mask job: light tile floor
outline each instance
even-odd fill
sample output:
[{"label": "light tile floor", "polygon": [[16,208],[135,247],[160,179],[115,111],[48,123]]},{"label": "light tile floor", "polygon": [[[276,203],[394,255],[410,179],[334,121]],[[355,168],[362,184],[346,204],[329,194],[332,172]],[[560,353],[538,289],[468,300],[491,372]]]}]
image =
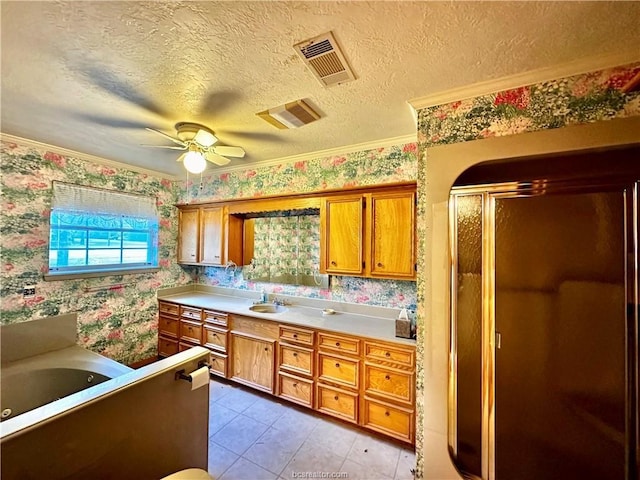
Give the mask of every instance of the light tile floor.
[{"label": "light tile floor", "polygon": [[[313,414],[286,402],[235,384],[213,379],[210,383],[209,472],[216,480],[290,480],[294,478],[306,478],[300,475],[317,473],[316,478],[335,478],[371,480],[414,480],[412,471],[415,467],[415,455],[413,450],[398,443],[386,440],[340,422]],[[331,477],[332,472],[341,475]]]}]

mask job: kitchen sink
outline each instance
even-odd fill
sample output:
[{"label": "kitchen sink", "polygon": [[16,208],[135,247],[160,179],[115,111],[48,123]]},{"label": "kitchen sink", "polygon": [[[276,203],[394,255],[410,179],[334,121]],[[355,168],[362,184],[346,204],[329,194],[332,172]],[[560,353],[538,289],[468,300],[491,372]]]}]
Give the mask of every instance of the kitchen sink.
[{"label": "kitchen sink", "polygon": [[269,313],[273,314],[280,313],[287,311],[286,307],[280,305],[263,303],[264,304],[256,304],[248,308],[252,311],[259,313]]}]

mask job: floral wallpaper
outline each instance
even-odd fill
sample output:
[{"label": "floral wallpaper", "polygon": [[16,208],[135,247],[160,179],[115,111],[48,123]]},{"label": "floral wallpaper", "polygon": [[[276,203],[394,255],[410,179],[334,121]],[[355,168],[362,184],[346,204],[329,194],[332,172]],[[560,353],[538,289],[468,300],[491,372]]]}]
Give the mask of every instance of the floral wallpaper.
[{"label": "floral wallpaper", "polygon": [[410,143],[403,145],[353,152],[348,154],[294,162],[218,174],[204,175],[201,182],[198,176],[190,178],[186,188],[179,193],[179,203],[202,202],[237,198],[258,197],[270,195],[312,192],[326,190],[415,180],[417,173],[417,143]]},{"label": "floral wallpaper", "polygon": [[423,377],[425,353],[423,331],[428,325],[426,301],[424,297],[424,277],[419,273],[425,270],[424,260],[426,256],[424,239],[429,229],[425,222],[426,202],[426,171],[428,146],[450,144],[496,136],[504,136],[593,122],[640,115],[640,92],[625,92],[625,86],[640,70],[640,62],[536,84],[422,109],[417,112],[419,154],[417,180],[418,187],[417,230],[418,240],[417,323],[418,337],[416,347],[417,351],[416,398],[417,415],[416,444],[416,479],[422,479],[424,470],[423,460],[424,430],[424,416],[423,393],[425,389]]},{"label": "floral wallpaper", "polygon": [[418,127],[420,148],[442,144],[449,144],[497,136],[503,136],[611,119],[640,115],[640,92],[625,93],[624,88],[640,70],[640,63],[636,63],[550,81],[422,109],[418,113]]},{"label": "floral wallpaper", "polygon": [[[417,175],[417,143],[406,144],[355,152],[347,154],[245,170],[203,176],[202,181],[191,179],[178,195],[180,203],[215,201],[223,199],[257,197],[269,195],[313,192],[317,191],[415,180]],[[250,281],[242,271],[250,267],[227,269],[215,267],[191,267],[190,271],[196,283],[251,290],[264,290],[268,293],[275,293],[348,302],[402,308],[416,311],[416,283],[411,281],[400,281],[330,276],[329,289]]]},{"label": "floral wallpaper", "polygon": [[[0,145],[1,198],[0,233],[2,286],[0,291],[1,309],[0,323],[6,324],[71,312],[78,312],[78,343],[92,350],[126,364],[130,364],[157,355],[157,304],[155,296],[158,288],[189,283],[192,277],[175,263],[177,232],[174,186],[172,182],[126,170],[116,169],[47,151],[3,141]],[[43,281],[43,275],[48,269],[49,214],[53,180],[156,196],[160,216],[159,235],[159,256],[160,270],[154,273],[73,280]],[[23,299],[21,291],[24,285],[36,285],[35,297]]]}]

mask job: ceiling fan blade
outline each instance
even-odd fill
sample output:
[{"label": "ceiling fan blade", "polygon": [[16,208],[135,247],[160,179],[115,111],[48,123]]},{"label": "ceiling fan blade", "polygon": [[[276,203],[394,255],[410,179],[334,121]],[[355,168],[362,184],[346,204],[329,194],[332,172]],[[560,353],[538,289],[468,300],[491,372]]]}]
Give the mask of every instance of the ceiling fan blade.
[{"label": "ceiling fan blade", "polygon": [[182,147],[187,147],[187,144],[182,141],[162,132],[162,131],[147,127],[146,126],[146,130],[156,133],[170,140],[178,145]]},{"label": "ceiling fan blade", "polygon": [[170,146],[154,145],[142,144],[140,145],[144,147],[155,148],[171,149],[176,150],[185,150],[189,147],[185,146],[184,147],[176,146]]},{"label": "ceiling fan blade", "polygon": [[233,146],[216,146],[212,148],[215,154],[233,157],[241,158],[245,156],[245,151],[241,147]]},{"label": "ceiling fan blade", "polygon": [[218,140],[216,136],[212,133],[206,130],[199,129],[193,140],[200,145],[207,148],[215,144]]},{"label": "ceiling fan blade", "polygon": [[227,165],[225,164],[231,163],[229,159],[219,155],[210,151],[206,152],[205,152],[204,156],[206,160],[220,166]]},{"label": "ceiling fan blade", "polygon": [[186,156],[188,152],[186,152],[182,154],[177,158],[177,160],[175,161],[179,162],[183,160]]}]

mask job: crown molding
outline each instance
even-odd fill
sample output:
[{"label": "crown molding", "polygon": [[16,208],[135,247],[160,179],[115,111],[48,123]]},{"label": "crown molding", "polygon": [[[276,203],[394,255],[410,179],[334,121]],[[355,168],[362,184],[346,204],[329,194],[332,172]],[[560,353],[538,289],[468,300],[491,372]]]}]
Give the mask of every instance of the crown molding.
[{"label": "crown molding", "polygon": [[546,67],[496,79],[489,80],[420,97],[410,100],[409,104],[416,110],[481,96],[497,92],[571,76],[634,63],[640,61],[640,55],[637,50],[586,58],[550,67]]},{"label": "crown molding", "polygon": [[359,151],[364,151],[379,148],[383,148],[417,142],[417,133],[408,135],[395,137],[385,139],[339,147],[290,156],[277,158],[254,163],[216,169],[211,175],[216,175],[236,171],[241,171],[278,165],[329,157],[338,155],[342,155]]},{"label": "crown molding", "polygon": [[0,132],[0,139],[3,141],[16,143],[23,146],[35,148],[41,150],[45,150],[65,156],[75,158],[97,164],[132,171],[139,173],[174,181],[182,179],[176,176],[161,172],[131,165],[124,163],[68,149],[47,144]]}]

